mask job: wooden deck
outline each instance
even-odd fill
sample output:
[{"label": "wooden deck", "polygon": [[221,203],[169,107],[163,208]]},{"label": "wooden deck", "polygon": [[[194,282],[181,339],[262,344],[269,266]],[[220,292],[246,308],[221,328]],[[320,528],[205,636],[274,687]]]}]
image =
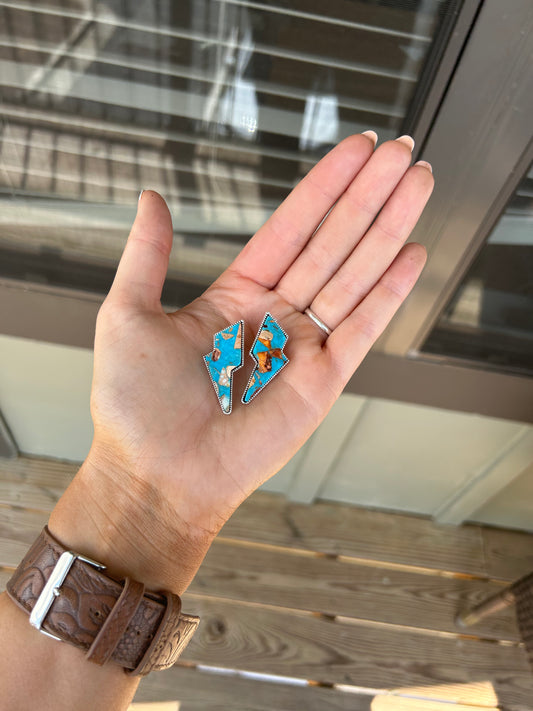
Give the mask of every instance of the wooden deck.
[{"label": "wooden deck", "polygon": [[[229,709],[236,711],[330,711],[471,711],[497,709],[509,711],[533,711],[533,680],[511,611],[488,619],[463,635],[455,628],[453,618],[459,608],[479,600],[533,569],[533,535],[478,527],[439,527],[424,519],[322,503],[311,506],[290,503],[276,495],[260,492],[251,497],[234,515],[215,542],[184,600],[184,610],[202,615],[200,629],[177,667],[144,679],[136,698],[137,703],[180,701],[161,708],[183,711]],[[22,458],[0,461],[0,584],[2,588],[27,548],[46,521],[51,508],[75,472],[74,464]]]}]

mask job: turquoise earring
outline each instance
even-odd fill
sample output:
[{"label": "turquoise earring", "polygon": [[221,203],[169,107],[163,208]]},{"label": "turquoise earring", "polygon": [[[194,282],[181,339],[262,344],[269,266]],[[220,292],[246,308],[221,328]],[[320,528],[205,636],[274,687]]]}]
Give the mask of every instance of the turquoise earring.
[{"label": "turquoise earring", "polygon": [[241,320],[216,333],[213,338],[213,350],[203,357],[223,413],[230,414],[232,410],[233,373],[243,365],[244,353],[244,343],[243,339],[244,321]]},{"label": "turquoise earring", "polygon": [[288,364],[289,360],[282,351],[289,337],[273,316],[267,311],[252,346],[250,353],[256,364],[250,378],[246,389],[241,399],[242,403],[247,404],[260,393],[269,382]]}]

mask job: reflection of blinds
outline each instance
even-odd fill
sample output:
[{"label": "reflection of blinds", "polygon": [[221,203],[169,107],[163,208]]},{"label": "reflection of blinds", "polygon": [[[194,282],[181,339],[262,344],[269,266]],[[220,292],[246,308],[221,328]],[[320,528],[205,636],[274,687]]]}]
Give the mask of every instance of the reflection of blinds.
[{"label": "reflection of blinds", "polygon": [[[14,210],[0,211],[1,241],[20,244],[41,239],[46,246],[103,256],[102,246],[87,238],[82,248],[73,244],[72,228],[58,220],[54,209],[55,231],[44,224],[37,237],[33,226],[42,218],[43,200],[67,200],[86,207],[87,231],[77,232],[80,241],[99,220],[89,204],[134,205],[140,187],[151,187],[164,193],[183,232],[192,235],[241,235],[244,240],[269,214],[311,164],[333,144],[355,131],[376,128],[382,140],[397,135],[445,4],[437,0],[414,0],[406,8],[390,2],[330,0],[326,6],[317,0],[295,0],[285,6],[250,0],[156,0],[144,4],[131,0],[63,0],[35,2],[0,2],[0,86],[3,122],[0,128],[0,193],[25,200],[25,211],[17,219]],[[117,212],[116,226],[128,223],[131,213]]]}]

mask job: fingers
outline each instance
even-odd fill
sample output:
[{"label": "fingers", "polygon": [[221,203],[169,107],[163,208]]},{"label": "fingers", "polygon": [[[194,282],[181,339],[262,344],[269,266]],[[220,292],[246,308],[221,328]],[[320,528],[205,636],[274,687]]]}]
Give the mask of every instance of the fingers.
[{"label": "fingers", "polygon": [[314,299],[311,303],[311,309],[325,321],[331,329],[335,329],[353,310],[371,290],[394,260],[416,224],[433,188],[433,176],[429,170],[421,166],[413,166],[406,173],[390,197],[377,218],[350,256]]},{"label": "fingers", "polygon": [[332,361],[332,372],[336,372],[341,380],[340,387],[344,386],[388,324],[415,284],[425,264],[426,254],[424,247],[415,243],[404,246],[392,264],[369,293],[357,307],[333,332],[326,342],[325,347]]},{"label": "fingers", "polygon": [[403,140],[385,142],[380,146],[357,175],[335,206],[307,246],[280,281],[276,291],[298,310],[302,311],[310,305],[319,291],[337,271],[362,238],[380,210],[403,177],[411,162],[411,151],[412,141],[404,144]]},{"label": "fingers", "polygon": [[372,154],[375,140],[365,135],[359,134],[345,139],[321,160],[295,188],[265,224],[247,244],[230,268],[241,275],[254,280],[267,288],[273,288],[298,256],[322,220]]},{"label": "fingers", "polygon": [[147,309],[160,309],[161,292],[166,277],[172,244],[173,231],[171,217],[164,199],[155,191],[143,191],[139,200],[137,215],[122,256],[110,292],[110,296]]}]

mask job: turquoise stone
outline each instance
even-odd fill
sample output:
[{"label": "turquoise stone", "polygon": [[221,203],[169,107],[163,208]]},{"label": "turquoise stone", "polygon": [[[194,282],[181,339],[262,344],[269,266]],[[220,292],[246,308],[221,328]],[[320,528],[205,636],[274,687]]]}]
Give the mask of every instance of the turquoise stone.
[{"label": "turquoise stone", "polygon": [[243,334],[244,322],[241,320],[236,323],[216,333],[213,339],[214,350],[203,356],[207,368],[221,407],[224,414],[230,414],[232,409],[233,372],[242,366],[244,357]]},{"label": "turquoise stone", "polygon": [[260,327],[250,353],[256,364],[242,398],[244,404],[248,403],[288,364],[289,360],[282,351],[288,339],[287,335],[273,316],[267,312]]}]

